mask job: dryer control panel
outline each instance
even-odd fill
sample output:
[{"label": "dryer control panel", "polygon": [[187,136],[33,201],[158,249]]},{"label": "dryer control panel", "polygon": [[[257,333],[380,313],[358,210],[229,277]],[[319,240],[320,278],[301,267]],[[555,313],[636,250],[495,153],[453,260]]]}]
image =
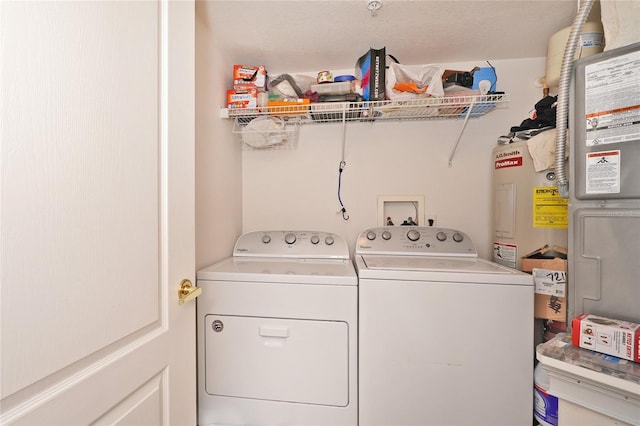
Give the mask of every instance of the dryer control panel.
[{"label": "dryer control panel", "polygon": [[477,257],[477,251],[470,237],[462,231],[447,228],[431,227],[399,226],[372,228],[361,232],[357,241],[356,254],[401,255],[434,256]]},{"label": "dryer control panel", "polygon": [[333,233],[314,231],[256,231],[244,234],[237,240],[232,256],[259,257],[297,258],[304,259],[350,259],[347,242],[340,236]]}]

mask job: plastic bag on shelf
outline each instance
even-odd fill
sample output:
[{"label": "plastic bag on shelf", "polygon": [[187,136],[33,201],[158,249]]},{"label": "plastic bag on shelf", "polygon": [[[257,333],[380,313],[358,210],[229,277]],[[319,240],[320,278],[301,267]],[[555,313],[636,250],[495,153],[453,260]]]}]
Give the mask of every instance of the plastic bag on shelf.
[{"label": "plastic bag on shelf", "polygon": [[269,78],[269,89],[270,93],[279,95],[281,99],[302,98],[305,96],[305,92],[309,91],[312,84],[316,83],[316,79],[312,77],[304,75],[296,75],[282,74],[274,78]]},{"label": "plastic bag on shelf", "polygon": [[391,63],[387,71],[386,94],[389,100],[407,100],[422,97],[436,96],[437,97],[444,96],[444,91],[442,81],[443,67],[439,65],[413,65],[409,66],[396,63]]},{"label": "plastic bag on shelf", "polygon": [[247,145],[254,148],[265,148],[280,144],[287,140],[287,134],[286,132],[287,126],[284,120],[278,117],[257,117],[249,122],[242,130],[242,141]]}]

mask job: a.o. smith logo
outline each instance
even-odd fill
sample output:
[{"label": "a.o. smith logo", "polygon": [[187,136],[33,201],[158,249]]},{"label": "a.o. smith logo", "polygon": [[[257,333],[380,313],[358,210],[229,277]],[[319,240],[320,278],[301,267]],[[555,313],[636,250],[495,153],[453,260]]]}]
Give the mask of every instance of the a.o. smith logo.
[{"label": "a.o. smith logo", "polygon": [[508,157],[513,157],[520,156],[522,155],[520,151],[518,149],[514,149],[511,151],[505,152],[501,152],[497,153],[495,157],[496,159]]},{"label": "a.o. smith logo", "polygon": [[517,157],[513,158],[504,159],[496,161],[495,162],[495,169],[499,169],[511,167],[515,167],[522,166],[523,162],[523,158],[521,157]]}]

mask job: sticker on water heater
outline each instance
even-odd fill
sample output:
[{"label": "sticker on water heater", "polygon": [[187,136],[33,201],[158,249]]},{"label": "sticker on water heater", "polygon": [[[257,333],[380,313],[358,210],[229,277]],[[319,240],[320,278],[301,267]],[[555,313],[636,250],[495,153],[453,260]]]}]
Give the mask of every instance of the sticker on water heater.
[{"label": "sticker on water heater", "polygon": [[593,152],[586,154],[586,194],[613,194],[620,193],[620,178],[621,150],[611,150],[613,151]]},{"label": "sticker on water heater", "polygon": [[499,242],[494,242],[493,247],[493,261],[499,264],[512,268],[517,268],[517,245]]},{"label": "sticker on water heater", "polygon": [[505,158],[496,160],[494,166],[496,170],[505,168],[514,167],[521,167],[523,164],[523,159],[520,155],[520,157]]},{"label": "sticker on water heater", "polygon": [[543,228],[568,229],[568,199],[560,196],[558,189],[555,187],[533,187],[533,228]]}]

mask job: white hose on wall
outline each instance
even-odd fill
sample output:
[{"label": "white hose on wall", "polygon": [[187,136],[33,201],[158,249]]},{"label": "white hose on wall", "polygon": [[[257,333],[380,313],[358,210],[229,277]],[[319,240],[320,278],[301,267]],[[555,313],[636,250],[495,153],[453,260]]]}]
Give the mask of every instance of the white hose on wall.
[{"label": "white hose on wall", "polygon": [[561,70],[558,93],[558,99],[556,109],[556,122],[557,132],[555,148],[555,166],[558,190],[560,195],[566,199],[569,195],[569,187],[566,175],[565,163],[567,126],[569,99],[569,91],[574,59],[579,37],[581,36],[583,26],[586,21],[595,0],[585,0],[582,4],[574,20],[564,53]]}]

